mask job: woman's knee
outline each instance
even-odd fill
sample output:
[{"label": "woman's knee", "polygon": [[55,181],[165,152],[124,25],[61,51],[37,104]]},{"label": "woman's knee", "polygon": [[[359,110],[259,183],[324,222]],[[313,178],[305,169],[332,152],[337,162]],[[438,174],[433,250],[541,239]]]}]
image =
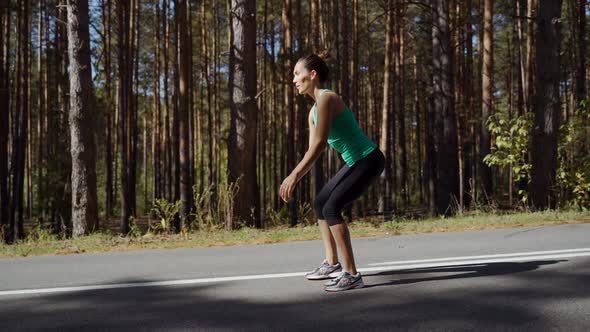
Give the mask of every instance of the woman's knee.
[{"label": "woman's knee", "polygon": [[341,214],[341,208],[329,202],[324,205],[322,212],[324,218],[330,226],[334,226],[335,225],[340,224],[343,222]]},{"label": "woman's knee", "polygon": [[313,202],[313,207],[315,214],[317,218],[322,220],[325,219],[323,213],[324,206],[325,204],[325,200],[321,199],[319,196],[315,198]]}]

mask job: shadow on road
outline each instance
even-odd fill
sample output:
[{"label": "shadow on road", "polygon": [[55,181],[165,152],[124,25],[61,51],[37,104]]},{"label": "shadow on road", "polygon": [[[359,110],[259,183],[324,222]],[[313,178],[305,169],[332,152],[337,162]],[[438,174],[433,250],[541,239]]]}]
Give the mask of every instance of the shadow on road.
[{"label": "shadow on road", "polygon": [[[564,261],[550,260],[545,261],[492,263],[477,264],[455,265],[446,267],[424,268],[391,271],[387,271],[371,274],[365,274],[364,277],[377,276],[400,276],[400,278],[389,281],[376,284],[368,284],[365,282],[367,288],[375,287],[417,283],[422,282],[469,278],[510,274],[539,269],[538,268],[543,265],[551,265]],[[442,273],[446,275],[440,275],[424,277],[423,274],[436,274]],[[407,278],[403,278],[404,275],[412,275],[413,277]]]},{"label": "shadow on road", "polygon": [[[22,298],[0,298],[0,328],[9,331],[30,330],[79,331],[192,330],[289,331],[325,330],[334,331],[415,331],[498,330],[531,331],[550,330],[558,326],[563,330],[571,331],[590,326],[583,311],[590,303],[590,265],[586,259],[576,266],[566,265],[560,261],[541,261],[521,263],[501,263],[406,270],[366,275],[366,282],[373,287],[334,294],[324,292],[318,283],[311,283],[303,278],[286,278],[185,286],[133,288],[33,296]],[[147,280],[113,280],[113,283],[145,282]],[[573,305],[578,311],[570,311]]]}]

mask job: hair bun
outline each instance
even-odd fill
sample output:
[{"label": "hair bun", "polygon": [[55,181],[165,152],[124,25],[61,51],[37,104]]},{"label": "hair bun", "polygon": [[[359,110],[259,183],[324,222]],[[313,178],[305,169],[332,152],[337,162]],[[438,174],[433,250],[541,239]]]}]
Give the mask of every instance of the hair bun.
[{"label": "hair bun", "polygon": [[325,60],[330,59],[331,56],[329,50],[327,49],[323,50],[318,54],[318,56],[320,59]]}]

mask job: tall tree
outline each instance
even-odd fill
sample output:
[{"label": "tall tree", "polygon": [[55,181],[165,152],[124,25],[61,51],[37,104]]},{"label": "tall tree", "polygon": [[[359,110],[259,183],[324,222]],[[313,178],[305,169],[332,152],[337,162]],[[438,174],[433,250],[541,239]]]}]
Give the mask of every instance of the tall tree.
[{"label": "tall tree", "polygon": [[492,194],[492,177],[491,168],[483,162],[483,158],[490,153],[491,147],[491,136],[487,126],[487,120],[492,115],[493,109],[493,51],[493,12],[494,0],[484,0],[484,20],[482,66],[482,105],[480,135],[480,181],[483,197],[486,201]]},{"label": "tall tree", "polygon": [[105,215],[111,216],[114,203],[113,170],[112,128],[112,86],[111,63],[111,26],[112,22],[111,13],[111,0],[102,0],[103,38],[104,56],[105,58],[104,63],[106,106],[105,112],[106,120],[106,158],[105,162],[106,174],[105,197]]},{"label": "tall tree", "polygon": [[10,12],[7,1],[2,1],[0,5],[0,229],[5,230],[2,234],[8,235],[9,220],[8,211],[9,204],[8,189],[8,141],[10,104],[9,101],[10,96],[9,89],[9,63],[8,53],[10,37]]},{"label": "tall tree", "polygon": [[[39,0],[38,8],[37,43],[38,41],[37,50],[37,66],[38,74],[37,87],[38,91],[37,96],[37,107],[38,111],[37,122],[37,160],[35,164],[37,171],[36,177],[37,183],[37,192],[39,203],[46,200],[42,197],[45,197],[43,178],[44,158],[44,149],[45,145],[44,132],[44,120],[46,119],[45,114],[47,112],[44,80],[44,75],[47,71],[44,64],[43,57],[44,51],[43,47],[44,43],[45,20],[46,16],[44,13],[46,10],[44,0]],[[44,210],[42,207],[41,212],[41,219],[44,220]],[[43,204],[39,204],[40,208]]]},{"label": "tall tree", "polygon": [[380,212],[389,212],[391,205],[391,186],[393,174],[391,165],[392,155],[391,151],[393,138],[391,138],[389,126],[390,122],[389,118],[392,106],[391,98],[392,84],[392,48],[394,23],[393,18],[393,7],[392,0],[386,0],[386,10],[385,53],[383,73],[383,95],[381,125],[381,130],[379,146],[385,157],[385,169],[381,176],[381,183],[383,190],[382,196],[380,197],[379,208]]},{"label": "tall tree", "polygon": [[[67,28],[66,24],[55,24],[55,41],[56,59],[57,67],[55,72],[56,76],[55,80],[57,84],[57,106],[54,112],[52,112],[52,142],[49,154],[52,166],[48,173],[58,175],[52,178],[52,186],[58,190],[55,190],[56,197],[51,204],[51,223],[54,231],[59,232],[64,235],[70,235],[72,230],[70,220],[71,212],[71,158],[60,158],[63,147],[69,147],[70,143],[69,126],[68,122],[69,114],[69,83],[68,70],[69,64]],[[59,4],[57,7],[57,13],[56,22],[67,22],[67,0],[59,0]]]},{"label": "tall tree", "polygon": [[189,41],[187,15],[187,10],[188,4],[186,0],[179,0],[175,5],[178,25],[179,45],[179,112],[180,156],[180,199],[182,203],[180,212],[181,226],[188,225],[192,206],[192,183],[190,175],[189,125],[189,90],[191,73],[190,62],[192,51],[189,47]]},{"label": "tall tree", "polygon": [[165,196],[168,201],[172,201],[172,164],[170,124],[170,113],[169,90],[169,58],[170,22],[168,14],[170,6],[170,0],[164,0],[162,3],[163,8],[162,13],[162,17],[164,29],[163,34],[164,43],[163,48],[163,75],[164,73],[163,82],[164,110],[164,131],[162,143],[162,150],[164,154],[164,188]]},{"label": "tall tree", "polygon": [[137,154],[138,136],[138,118],[139,106],[138,99],[139,93],[138,89],[139,79],[139,47],[140,29],[139,20],[140,16],[139,5],[139,0],[131,0],[130,37],[130,65],[132,77],[131,82],[130,113],[128,112],[129,119],[128,120],[129,145],[128,146],[130,150],[129,154],[128,173],[132,182],[130,189],[131,207],[132,215],[135,217],[137,213],[137,208],[136,203],[137,199],[136,194]]},{"label": "tall tree", "polygon": [[406,11],[406,0],[397,0],[396,7],[396,25],[395,27],[397,39],[396,55],[396,75],[398,79],[397,90],[397,111],[398,133],[400,176],[400,195],[402,207],[406,207],[409,203],[408,167],[407,156],[407,149],[405,123],[405,118],[406,114],[405,107],[405,59],[404,55],[405,47],[404,43],[405,39],[405,32],[406,32],[404,19]]},{"label": "tall tree", "polygon": [[154,9],[154,36],[155,69],[154,78],[154,95],[152,117],[152,139],[151,143],[152,161],[152,198],[154,201],[162,197],[162,189],[161,185],[162,181],[161,164],[161,129],[162,125],[161,121],[160,84],[161,75],[160,64],[160,1],[157,0]]},{"label": "tall tree", "polygon": [[320,51],[320,29],[319,0],[310,0],[310,5],[311,27],[311,41],[312,51],[316,53]]},{"label": "tall tree", "polygon": [[434,107],[434,148],[436,156],[436,213],[448,215],[453,212],[451,205],[459,196],[458,162],[457,155],[457,145],[456,124],[454,108],[453,57],[453,48],[451,42],[451,34],[449,24],[449,0],[434,0],[434,15],[432,31],[433,53],[433,83],[434,93],[433,97]]},{"label": "tall tree", "polygon": [[[256,175],[256,132],[258,111],[255,99],[256,91],[256,9],[254,0],[232,0],[231,15],[232,32],[233,38],[230,47],[230,77],[229,82],[231,113],[230,133],[228,151],[228,177],[229,183],[235,183],[239,180],[233,214],[237,220],[242,220],[251,225],[259,225],[259,213],[258,190]],[[255,215],[251,214],[253,208]]]},{"label": "tall tree", "polygon": [[536,54],[535,61],[537,66],[536,77],[535,115],[532,132],[531,157],[532,168],[531,173],[530,193],[531,203],[534,207],[540,209],[556,207],[556,191],[557,147],[557,131],[559,127],[559,115],[561,108],[559,89],[560,71],[560,45],[561,41],[560,22],[562,0],[539,0],[539,6],[538,30],[536,41]]},{"label": "tall tree", "polygon": [[576,28],[573,32],[576,34],[577,55],[576,53],[577,66],[575,72],[576,77],[575,90],[575,106],[579,107],[581,102],[586,99],[586,51],[587,47],[586,24],[586,18],[587,0],[577,0],[576,13]]},{"label": "tall tree", "polygon": [[526,38],[526,44],[527,48],[526,57],[527,55],[526,64],[526,73],[525,98],[525,105],[528,105],[527,112],[533,112],[532,106],[535,87],[535,54],[534,50],[535,46],[535,40],[537,25],[536,27],[537,17],[537,8],[539,0],[527,0],[527,12],[526,16],[528,19],[528,28]]},{"label": "tall tree", "polygon": [[15,105],[16,114],[13,118],[12,141],[11,181],[10,222],[8,233],[8,242],[12,241],[16,238],[22,239],[24,236],[23,195],[24,183],[25,161],[28,133],[28,126],[27,122],[29,107],[29,89],[30,69],[29,62],[30,58],[29,54],[30,50],[30,23],[29,25],[30,3],[27,1],[17,2],[17,55]]},{"label": "tall tree", "polygon": [[[295,106],[293,101],[294,97],[293,85],[290,81],[291,72],[293,67],[293,49],[292,51],[293,43],[292,10],[293,6],[292,0],[285,0],[282,12],[282,19],[283,45],[282,43],[284,62],[284,66],[282,71],[283,75],[282,80],[283,81],[284,103],[287,115],[286,124],[286,166],[289,171],[295,167]],[[295,194],[293,198],[288,202],[289,220],[290,225],[293,226],[297,223],[297,200]]]},{"label": "tall tree", "polygon": [[71,179],[72,187],[72,212],[73,236],[87,235],[98,227],[98,214],[96,184],[96,171],[94,129],[94,100],[91,73],[88,2],[83,0],[68,0],[68,47],[70,63],[70,111],[69,116],[71,143],[72,171]]},{"label": "tall tree", "polygon": [[129,129],[133,102],[132,89],[133,74],[132,57],[131,11],[132,9],[131,3],[126,1],[117,2],[117,11],[119,32],[118,45],[118,105],[119,119],[118,128],[121,159],[121,185],[122,189],[121,202],[121,219],[120,230],[123,235],[129,233],[129,219],[132,215],[133,201],[131,186],[135,186],[135,179],[131,177],[130,167],[131,151],[129,137],[131,133]]},{"label": "tall tree", "polygon": [[[211,65],[209,62],[209,44],[208,29],[210,28],[208,19],[207,18],[207,1],[203,0],[201,4],[201,43],[203,74],[205,78],[204,83],[206,86],[206,107],[207,123],[207,167],[210,183],[215,183],[214,156],[213,144],[214,132],[213,116],[214,110],[212,106],[212,97],[214,93],[211,80],[212,75],[211,70]],[[217,188],[213,184],[211,188],[212,192],[211,194],[213,199],[212,206],[216,205]]]}]

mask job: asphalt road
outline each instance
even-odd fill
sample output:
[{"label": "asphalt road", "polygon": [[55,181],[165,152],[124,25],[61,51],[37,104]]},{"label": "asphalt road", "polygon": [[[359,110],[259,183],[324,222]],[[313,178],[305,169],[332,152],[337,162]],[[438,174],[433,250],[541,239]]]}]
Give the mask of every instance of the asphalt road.
[{"label": "asphalt road", "polygon": [[321,281],[306,281],[302,273],[315,267],[323,258],[321,241],[311,241],[269,245],[138,251],[115,253],[0,259],[0,331],[48,330],[63,331],[126,330],[238,330],[243,331],[329,330],[350,331],[394,330],[407,331],[560,331],[590,331],[590,223],[547,227],[353,239],[357,264],[364,277],[366,288],[337,293],[325,293]]}]

